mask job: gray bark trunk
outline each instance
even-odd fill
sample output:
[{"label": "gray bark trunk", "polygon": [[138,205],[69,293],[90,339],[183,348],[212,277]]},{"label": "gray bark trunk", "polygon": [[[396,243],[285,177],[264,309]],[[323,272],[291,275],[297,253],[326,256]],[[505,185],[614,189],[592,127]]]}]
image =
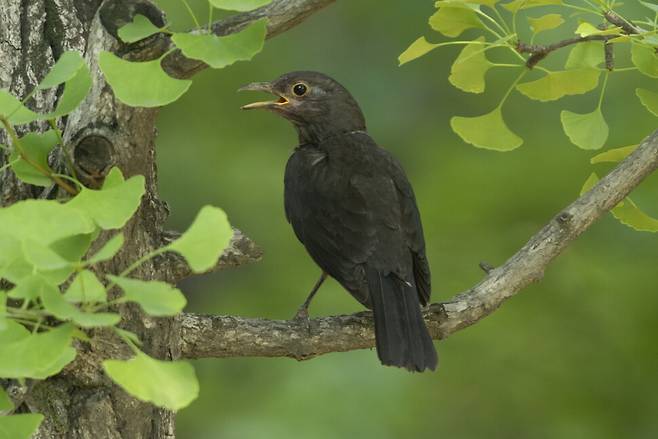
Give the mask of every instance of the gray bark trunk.
[{"label": "gray bark trunk", "polygon": [[[101,0],[5,0],[0,11],[0,88],[7,88],[16,96],[23,97],[39,82],[64,50],[75,50],[84,54],[90,66],[94,83],[89,95],[79,110],[70,115],[63,128],[66,147],[73,156],[78,173],[86,184],[95,187],[112,166],[119,166],[126,176],[140,174],[146,176],[147,192],[137,214],[125,228],[126,244],[118,256],[101,268],[106,272],[117,273],[138,257],[161,245],[164,239],[161,226],[167,215],[166,205],[159,200],[156,188],[155,151],[154,147],[156,110],[126,107],[116,100],[98,70],[97,55],[100,50],[118,50],[118,41],[110,34],[136,10],[157,22],[162,20],[161,14],[150,3],[135,1],[110,1],[101,6]],[[77,359],[60,374],[48,380],[28,384],[26,390],[13,385],[13,394],[23,401],[17,412],[36,412],[44,414],[46,418],[36,438],[174,438],[174,413],[134,399],[103,375],[100,363],[102,359],[127,357],[130,353],[107,331],[93,331],[90,343],[79,343]],[[122,327],[137,333],[144,342],[144,348],[149,354],[162,359],[179,358],[179,324],[177,319],[147,318],[136,305],[119,308],[123,318]],[[52,195],[52,190],[31,187],[18,181],[9,169],[0,176],[1,205],[7,205],[23,199]],[[174,280],[173,267],[156,259],[140,268],[135,276],[147,279]],[[56,89],[36,93],[28,106],[44,112],[52,109],[57,98]],[[46,124],[35,124],[22,130],[43,131]],[[54,167],[61,162],[61,150],[52,157]],[[7,142],[4,132],[1,142]]]}]

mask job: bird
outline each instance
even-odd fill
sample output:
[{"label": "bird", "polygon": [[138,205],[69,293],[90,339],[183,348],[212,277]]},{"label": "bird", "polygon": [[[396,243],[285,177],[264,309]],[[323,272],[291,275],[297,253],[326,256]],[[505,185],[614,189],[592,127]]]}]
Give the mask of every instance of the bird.
[{"label": "bird", "polygon": [[308,308],[312,299],[327,277],[333,277],[359,302],[374,313],[376,349],[381,364],[418,372],[437,369],[438,358],[432,339],[423,319],[421,307],[430,303],[431,279],[421,220],[413,189],[401,165],[390,152],[379,146],[367,132],[364,114],[350,92],[334,79],[322,73],[310,71],[294,71],[283,75],[271,82],[257,82],[241,87],[239,91],[261,91],[277,96],[276,100],[256,102],[241,106],[243,110],[266,109],[292,122],[300,140],[286,164],[284,180],[284,204],[287,220],[310,256],[322,270],[321,276],[296,314],[296,318],[308,318]]}]

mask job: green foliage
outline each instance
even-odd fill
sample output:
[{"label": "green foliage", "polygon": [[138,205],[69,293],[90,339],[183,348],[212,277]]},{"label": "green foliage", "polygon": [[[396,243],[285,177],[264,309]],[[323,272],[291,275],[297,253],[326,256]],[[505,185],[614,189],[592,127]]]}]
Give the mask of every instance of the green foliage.
[{"label": "green foliage", "polygon": [[240,32],[226,36],[220,37],[210,34],[177,33],[172,36],[172,40],[185,56],[194,59],[201,60],[213,68],[222,68],[232,64],[237,61],[249,60],[262,50],[266,33],[267,20],[263,19],[253,23]]},{"label": "green foliage", "polygon": [[[463,49],[451,67],[451,72],[449,79],[452,85],[466,92],[475,93],[482,93],[485,89],[485,74],[495,65],[486,58],[485,48],[480,44],[468,44]],[[475,41],[480,42],[484,42],[484,37],[480,37]]]},{"label": "green foliage", "polygon": [[0,389],[0,414],[3,412],[11,410],[15,407],[14,406],[11,400],[5,391],[1,386]]},{"label": "green foliage", "polygon": [[136,356],[128,361],[108,360],[103,362],[103,366],[106,372],[111,378],[128,392],[142,400],[151,402],[155,405],[176,411],[188,405],[198,396],[199,386],[193,368],[189,363],[181,361],[162,361],[152,358],[141,352],[136,351]]},{"label": "green foliage", "polygon": [[184,256],[193,271],[199,273],[206,271],[213,267],[216,263],[222,251],[229,243],[233,233],[225,213],[221,209],[210,206],[205,206],[200,211],[190,228],[178,239],[167,246],[167,249],[179,253]]},{"label": "green foliage", "polygon": [[12,169],[18,178],[27,183],[35,185],[47,187],[52,185],[52,179],[46,174],[53,173],[48,164],[48,155],[58,142],[58,138],[55,130],[49,130],[44,133],[29,133],[22,137],[21,141],[24,150],[22,155],[16,148],[10,155],[9,160],[12,164]]},{"label": "green foliage", "polygon": [[0,416],[0,438],[5,439],[30,439],[36,431],[44,418],[42,414],[19,414],[21,415],[4,416]]},{"label": "green foliage", "polygon": [[115,276],[108,276],[108,279],[120,287],[124,291],[124,300],[136,302],[143,308],[145,312],[153,316],[172,316],[177,314],[183,309],[186,304],[186,300],[182,293],[176,288],[164,282],[154,281],[145,281]]},{"label": "green foliage", "polygon": [[269,4],[273,0],[208,0],[211,5],[216,8],[221,9],[235,11],[247,11],[255,9]]},{"label": "green foliage", "polygon": [[510,151],[522,145],[523,141],[520,137],[510,130],[503,119],[501,108],[499,107],[491,112],[481,116],[475,117],[462,117],[456,116],[451,119],[451,127],[464,141],[478,147],[488,149],[500,151]]},{"label": "green foliage", "polygon": [[520,84],[517,86],[517,90],[529,98],[544,102],[556,100],[568,95],[576,95],[585,93],[592,90],[597,87],[600,74],[600,72],[593,69],[586,68],[582,69],[578,69],[555,72],[550,72],[541,78],[537,80]]},{"label": "green foliage", "polygon": [[482,27],[482,23],[478,18],[476,12],[477,6],[469,4],[445,2],[437,2],[437,5],[440,6],[436,13],[430,17],[429,22],[432,29],[448,37],[457,37],[463,33],[467,29]]},{"label": "green foliage", "polygon": [[609,133],[609,129],[607,124],[600,109],[596,109],[594,112],[583,114],[574,113],[566,110],[562,111],[560,117],[564,129],[571,142],[583,149],[592,150],[600,149],[606,141]]},{"label": "green foliage", "polygon": [[161,31],[161,29],[152,24],[152,22],[146,17],[137,13],[134,17],[132,22],[125,25],[118,29],[118,35],[121,40],[128,43],[132,43],[144,39]]},{"label": "green foliage", "polygon": [[557,28],[565,22],[563,18],[560,14],[550,13],[536,18],[528,17],[528,21],[533,33],[537,34],[541,32],[551,30]]},{"label": "green foliage", "polygon": [[636,94],[645,108],[654,115],[658,117],[658,93],[657,93],[641,88],[636,89]]}]

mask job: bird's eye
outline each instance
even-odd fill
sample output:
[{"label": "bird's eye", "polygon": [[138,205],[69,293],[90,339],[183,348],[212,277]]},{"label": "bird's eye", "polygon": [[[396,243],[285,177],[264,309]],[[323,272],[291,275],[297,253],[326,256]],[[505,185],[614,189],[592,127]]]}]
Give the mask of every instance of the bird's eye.
[{"label": "bird's eye", "polygon": [[293,86],[293,93],[297,96],[302,96],[306,93],[308,89],[306,85],[302,83],[298,83]]}]

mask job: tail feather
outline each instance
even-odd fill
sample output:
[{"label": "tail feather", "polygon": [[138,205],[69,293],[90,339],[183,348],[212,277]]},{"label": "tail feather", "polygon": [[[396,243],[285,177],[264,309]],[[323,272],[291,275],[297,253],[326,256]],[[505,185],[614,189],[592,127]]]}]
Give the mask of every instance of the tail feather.
[{"label": "tail feather", "polygon": [[406,368],[411,371],[435,370],[438,362],[437,354],[430,336],[421,314],[418,294],[415,286],[407,284],[391,274],[383,275],[377,270],[368,268],[368,281],[370,296],[374,314],[377,352],[382,364]]}]

